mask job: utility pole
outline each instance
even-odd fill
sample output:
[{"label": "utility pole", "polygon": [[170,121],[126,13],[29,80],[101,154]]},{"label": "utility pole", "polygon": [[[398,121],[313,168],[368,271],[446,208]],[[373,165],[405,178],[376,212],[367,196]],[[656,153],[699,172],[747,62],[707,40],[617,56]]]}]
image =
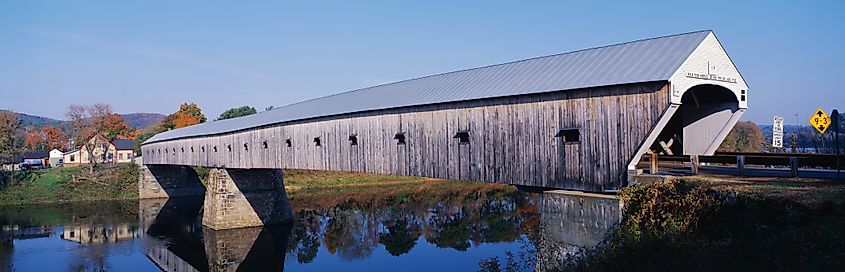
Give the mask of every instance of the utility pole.
[{"label": "utility pole", "polygon": [[835,146],[834,144],[835,151],[835,155],[837,163],[836,168],[837,166],[837,179],[841,179],[841,166],[840,145],[840,141],[839,136],[841,129],[842,131],[841,124],[841,118],[838,109],[833,109],[831,117],[832,123],[832,127],[834,134]]}]

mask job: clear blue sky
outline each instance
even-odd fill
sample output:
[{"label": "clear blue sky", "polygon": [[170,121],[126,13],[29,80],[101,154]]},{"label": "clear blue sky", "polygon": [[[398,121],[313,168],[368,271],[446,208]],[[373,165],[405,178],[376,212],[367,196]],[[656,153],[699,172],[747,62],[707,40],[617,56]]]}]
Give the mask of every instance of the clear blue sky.
[{"label": "clear blue sky", "polygon": [[251,105],[261,109],[269,105],[280,106],[307,99],[386,82],[651,37],[705,29],[713,29],[750,85],[749,110],[743,119],[770,124],[772,114],[785,115],[788,124],[793,124],[798,112],[803,123],[819,105],[826,110],[836,106],[845,109],[845,53],[845,6],[841,1],[819,2],[682,1],[648,2],[557,1],[551,2],[507,1],[460,2],[407,1],[305,1],[293,3],[281,1],[1,1],[0,6],[0,108],[63,119],[68,103],[110,103],[118,113],[145,112],[173,113],[181,102],[196,102],[211,119],[232,106]]}]

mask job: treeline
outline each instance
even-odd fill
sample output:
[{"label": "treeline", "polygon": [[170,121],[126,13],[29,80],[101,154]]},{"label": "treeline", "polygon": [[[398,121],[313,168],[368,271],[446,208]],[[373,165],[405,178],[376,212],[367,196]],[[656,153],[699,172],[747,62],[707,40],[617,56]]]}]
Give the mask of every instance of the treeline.
[{"label": "treeline", "polygon": [[129,139],[134,138],[136,131],[129,127],[124,121],[120,114],[114,113],[110,105],[103,103],[98,103],[91,105],[83,105],[73,104],[69,106],[66,115],[69,125],[61,126],[43,125],[45,126],[24,125],[14,112],[7,110],[0,110],[0,157],[9,157],[30,151],[44,151],[54,149],[67,150],[80,148],[84,141],[78,141],[72,142],[71,139],[87,139],[98,133],[109,139],[122,138]]},{"label": "treeline", "polygon": [[[197,104],[193,103],[184,103],[180,105],[179,110],[167,116],[161,123],[152,125],[139,131],[135,139],[136,153],[140,154],[140,145],[147,140],[156,134],[171,130],[206,122],[207,119]],[[257,113],[256,108],[249,106],[243,106],[229,109],[220,114],[215,121],[240,117],[251,115]],[[265,109],[270,111],[274,106],[270,106]]]}]

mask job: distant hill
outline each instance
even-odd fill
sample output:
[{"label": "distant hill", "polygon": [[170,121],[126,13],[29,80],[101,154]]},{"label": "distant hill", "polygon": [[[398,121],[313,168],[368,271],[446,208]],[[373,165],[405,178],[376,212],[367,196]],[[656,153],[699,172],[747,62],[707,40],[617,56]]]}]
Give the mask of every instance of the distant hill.
[{"label": "distant hill", "polygon": [[47,125],[58,127],[62,125],[65,121],[39,116],[22,113],[16,113],[18,118],[21,123],[21,126],[32,126],[39,127]]},{"label": "distant hill", "polygon": [[139,129],[147,127],[151,125],[161,123],[166,117],[166,115],[157,113],[131,113],[127,114],[121,114],[122,117],[125,123],[132,128]]},{"label": "distant hill", "polygon": [[[130,113],[128,114],[120,114],[126,124],[130,127],[136,129],[144,128],[151,125],[159,123],[166,117],[166,115],[157,113]],[[28,126],[41,127],[47,125],[57,127],[64,127],[67,125],[67,121],[54,119],[46,117],[39,116],[22,113],[15,113],[21,122],[21,126]]]}]

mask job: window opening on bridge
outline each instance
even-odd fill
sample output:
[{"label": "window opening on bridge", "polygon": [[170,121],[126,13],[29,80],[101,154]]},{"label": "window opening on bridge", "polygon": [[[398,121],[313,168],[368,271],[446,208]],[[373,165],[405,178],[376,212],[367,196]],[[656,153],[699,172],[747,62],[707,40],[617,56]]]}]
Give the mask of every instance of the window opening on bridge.
[{"label": "window opening on bridge", "polygon": [[250,150],[248,149],[248,145],[249,144],[245,143],[243,145],[245,151],[246,151]]},{"label": "window opening on bridge", "polygon": [[174,156],[176,153],[176,152],[175,148],[172,148],[173,154]]},{"label": "window opening on bridge", "polygon": [[194,147],[190,147],[191,152],[193,153],[194,151]]},{"label": "window opening on bridge", "polygon": [[315,137],[313,140],[313,141],[315,144],[315,146],[320,147],[321,145],[321,141],[320,137]]},{"label": "window opening on bridge", "polygon": [[180,149],[183,154],[185,152],[184,147],[181,147]]},{"label": "window opening on bridge", "polygon": [[231,145],[227,145],[227,149],[230,153],[232,150],[232,149]]},{"label": "window opening on bridge", "polygon": [[349,136],[348,139],[350,143],[350,145],[358,145],[358,139],[356,134],[353,134]]},{"label": "window opening on bridge", "polygon": [[400,132],[395,134],[394,139],[397,140],[397,145],[405,145],[406,143],[406,139],[405,134],[404,132]]},{"label": "window opening on bridge", "polygon": [[286,142],[286,146],[288,147],[292,147],[292,143],[291,139],[286,139],[285,142]]},{"label": "window opening on bridge", "polygon": [[748,90],[741,90],[741,101],[744,101],[742,102],[746,101],[746,91]]},{"label": "window opening on bridge", "polygon": [[267,141],[263,141],[262,144],[264,149],[268,149],[268,143]]},{"label": "window opening on bridge", "polygon": [[214,152],[218,152],[217,146],[214,146],[213,149]]},{"label": "window opening on bridge", "polygon": [[577,128],[566,128],[568,129],[563,129],[559,131],[560,132],[555,135],[555,137],[561,137],[564,143],[567,144],[571,144],[580,143],[580,130]]},{"label": "window opening on bridge", "polygon": [[459,139],[459,144],[469,144],[469,131],[458,131],[454,137],[452,138],[456,138]]},{"label": "window opening on bridge", "polygon": [[205,152],[205,150],[204,146],[202,147],[201,148],[201,152]]},{"label": "window opening on bridge", "polygon": [[168,154],[169,152],[165,147],[165,154]]}]

